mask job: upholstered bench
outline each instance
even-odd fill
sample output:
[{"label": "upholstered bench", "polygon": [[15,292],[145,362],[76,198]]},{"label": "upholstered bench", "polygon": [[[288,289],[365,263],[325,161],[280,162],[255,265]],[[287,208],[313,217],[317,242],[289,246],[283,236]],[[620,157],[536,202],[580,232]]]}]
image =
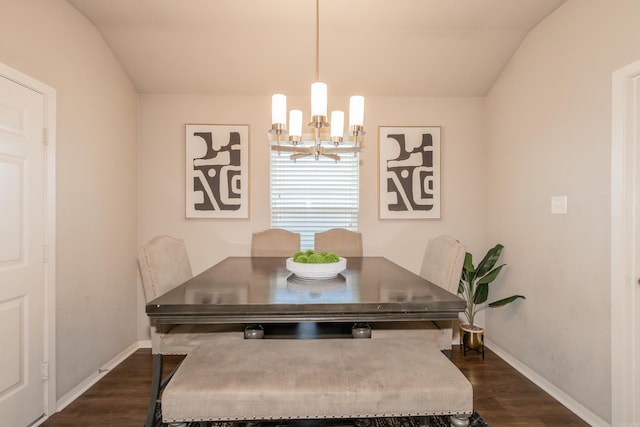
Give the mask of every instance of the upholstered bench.
[{"label": "upholstered bench", "polygon": [[472,386],[445,355],[421,339],[394,339],[239,340],[224,342],[223,346],[208,342],[193,350],[185,359],[165,390],[162,399],[163,422],[351,418],[422,416],[450,414],[452,426],[467,426],[473,409]]}]

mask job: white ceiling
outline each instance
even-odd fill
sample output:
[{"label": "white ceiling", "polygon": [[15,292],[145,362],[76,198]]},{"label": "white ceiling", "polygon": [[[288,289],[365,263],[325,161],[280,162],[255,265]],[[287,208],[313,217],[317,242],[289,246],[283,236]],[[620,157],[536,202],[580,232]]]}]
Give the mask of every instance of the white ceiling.
[{"label": "white ceiling", "polygon": [[[315,78],[316,62],[316,2],[311,0],[66,0],[96,26],[140,92],[146,94],[199,94],[264,95],[281,92],[291,95],[307,95]],[[484,96],[528,32],[567,0],[320,0],[320,79],[328,84],[329,95],[402,96]]]}]

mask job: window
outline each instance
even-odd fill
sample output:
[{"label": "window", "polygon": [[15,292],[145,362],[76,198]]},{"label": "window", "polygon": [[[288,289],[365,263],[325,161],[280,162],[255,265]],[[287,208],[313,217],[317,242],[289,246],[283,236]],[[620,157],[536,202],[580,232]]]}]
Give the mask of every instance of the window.
[{"label": "window", "polygon": [[339,162],[326,158],[316,160],[311,156],[298,159],[294,162],[289,156],[271,151],[271,227],[284,229],[301,234],[301,250],[312,249],[314,244],[314,234],[332,228],[345,228],[355,232],[358,228],[359,194],[359,157],[351,154],[344,154]]}]

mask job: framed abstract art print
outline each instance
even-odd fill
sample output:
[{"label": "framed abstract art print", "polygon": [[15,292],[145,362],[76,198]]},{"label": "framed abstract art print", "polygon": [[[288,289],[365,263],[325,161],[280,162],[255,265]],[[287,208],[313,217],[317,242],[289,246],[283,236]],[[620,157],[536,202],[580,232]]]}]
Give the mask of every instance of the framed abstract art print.
[{"label": "framed abstract art print", "polygon": [[440,127],[426,127],[412,126],[408,127],[386,126],[380,126],[378,140],[378,156],[379,160],[378,171],[379,219],[440,219],[441,204],[440,199]]},{"label": "framed abstract art print", "polygon": [[186,165],[186,218],[249,218],[249,125],[207,125],[187,124],[185,141]]}]

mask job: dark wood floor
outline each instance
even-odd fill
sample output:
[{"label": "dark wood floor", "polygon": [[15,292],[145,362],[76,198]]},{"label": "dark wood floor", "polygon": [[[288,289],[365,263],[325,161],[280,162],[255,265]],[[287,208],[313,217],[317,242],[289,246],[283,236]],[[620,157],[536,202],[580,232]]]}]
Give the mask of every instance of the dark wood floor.
[{"label": "dark wood floor", "polygon": [[[460,348],[454,347],[451,358],[473,385],[474,393],[474,408],[491,427],[504,426],[589,426],[587,424],[511,367],[488,349],[484,361],[480,354],[468,353],[464,357]],[[61,412],[55,414],[42,425],[46,427],[80,426],[85,427],[141,427],[145,419],[149,393],[152,364],[150,350],[142,349],[137,351]],[[171,369],[181,358],[173,357],[165,361],[165,369]]]}]

